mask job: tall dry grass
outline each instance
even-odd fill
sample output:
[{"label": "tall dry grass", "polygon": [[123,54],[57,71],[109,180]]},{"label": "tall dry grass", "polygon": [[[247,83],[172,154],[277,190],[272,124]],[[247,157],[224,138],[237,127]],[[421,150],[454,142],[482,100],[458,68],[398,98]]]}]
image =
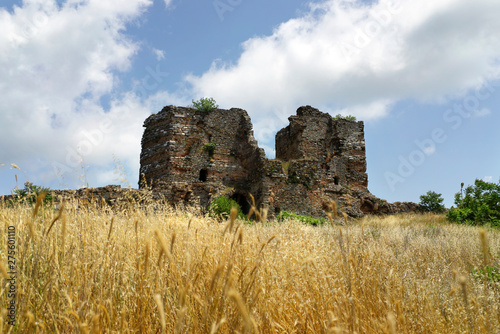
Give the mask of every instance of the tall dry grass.
[{"label": "tall dry grass", "polygon": [[[341,226],[310,227],[294,221],[249,225],[238,221],[223,223],[185,211],[150,207],[143,210],[130,209],[117,213],[95,207],[75,210],[68,204],[65,214],[42,206],[35,217],[30,207],[0,208],[0,258],[6,263],[7,226],[14,225],[17,231],[18,269],[18,326],[2,325],[4,333],[359,333],[500,333],[500,283],[475,279],[471,274],[471,268],[498,263],[500,252],[500,231],[488,230],[482,238],[477,228],[447,224],[441,215],[409,215],[385,217],[370,217]],[[0,300],[4,320],[7,282],[3,281],[0,290]]]}]

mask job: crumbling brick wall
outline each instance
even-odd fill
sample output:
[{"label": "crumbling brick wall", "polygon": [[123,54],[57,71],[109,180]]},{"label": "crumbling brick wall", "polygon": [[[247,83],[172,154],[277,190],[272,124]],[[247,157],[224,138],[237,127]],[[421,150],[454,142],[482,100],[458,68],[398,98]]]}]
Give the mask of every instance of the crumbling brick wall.
[{"label": "crumbling brick wall", "polygon": [[245,110],[235,108],[228,110],[219,109],[208,112],[203,112],[190,108],[167,106],[160,112],[149,117],[144,123],[145,131],[142,140],[141,164],[140,175],[152,184],[154,190],[163,194],[170,203],[175,204],[180,203],[205,207],[215,195],[223,193],[236,197],[245,196],[252,192],[258,193],[258,184],[261,178],[265,155],[263,149],[259,148],[253,136],[253,128],[249,117]]},{"label": "crumbling brick wall", "polygon": [[[152,192],[148,189],[139,189],[123,188],[119,185],[108,185],[108,186],[96,188],[82,188],[75,190],[51,190],[50,193],[52,197],[52,204],[57,207],[61,207],[61,205],[64,201],[66,209],[72,209],[92,206],[107,207],[120,210],[152,203],[154,201]],[[14,194],[9,195],[0,196],[0,205],[8,205],[16,203],[21,203],[27,198]],[[36,196],[35,193],[29,196]]]},{"label": "crumbling brick wall", "polygon": [[171,203],[197,206],[205,209],[213,198],[219,195],[225,195],[238,201],[245,211],[249,209],[250,193],[254,196],[257,206],[267,207],[271,217],[283,210],[314,216],[324,216],[325,204],[335,200],[350,216],[361,216],[366,213],[390,213],[410,210],[411,205],[390,204],[375,197],[367,189],[366,161],[363,123],[341,119],[334,119],[329,115],[309,106],[300,107],[295,115],[289,118],[290,124],[276,134],[276,159],[266,159],[263,149],[259,148],[253,134],[252,124],[246,111],[235,108],[228,110],[220,109],[204,112],[189,108],[166,106],[162,111],[147,118],[144,124],[145,129],[142,144],[140,176],[152,187],[154,193],[161,194]]},{"label": "crumbling brick wall", "polygon": [[317,178],[339,185],[346,186],[367,190],[368,178],[366,172],[366,164],[364,134],[364,122],[357,122],[341,119],[334,119],[329,115],[309,106],[297,109],[297,116],[289,117],[290,124],[276,134],[276,158],[283,161],[300,160],[315,162],[319,166],[315,170]]}]

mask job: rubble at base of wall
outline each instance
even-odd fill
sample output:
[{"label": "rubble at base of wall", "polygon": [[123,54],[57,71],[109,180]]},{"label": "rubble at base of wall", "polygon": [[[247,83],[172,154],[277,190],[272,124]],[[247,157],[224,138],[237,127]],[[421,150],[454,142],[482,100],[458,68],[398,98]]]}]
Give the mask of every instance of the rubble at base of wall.
[{"label": "rubble at base of wall", "polygon": [[[51,203],[57,210],[63,202],[75,208],[90,206],[108,207],[116,210],[130,208],[130,206],[138,206],[145,205],[154,201],[160,202],[160,197],[154,198],[151,190],[145,189],[141,189],[123,188],[119,185],[109,185],[104,187],[90,188],[83,188],[75,190],[53,190],[49,193],[53,196]],[[11,203],[23,202],[19,195],[13,195],[8,195],[0,196],[0,205],[7,205]]]},{"label": "rubble at base of wall", "polygon": [[[94,188],[84,188],[76,190],[52,190],[51,193],[53,199],[51,203],[57,210],[63,202],[69,203],[75,209],[91,206],[107,207],[115,211],[144,207],[150,205],[158,205],[173,207],[190,207],[201,214],[205,213],[205,209],[188,202],[179,204],[178,201],[166,198],[162,193],[154,192],[150,189],[142,189],[122,188],[118,185],[107,185],[109,186]],[[354,190],[347,192],[344,188],[344,192],[336,202],[339,210],[345,212],[351,217],[358,218],[368,215],[387,215],[403,213],[419,213],[423,212],[422,207],[418,204],[410,202],[398,202],[392,203],[382,200],[371,194]],[[0,206],[3,206],[20,201],[19,195],[5,195],[0,197]],[[235,194],[235,189],[226,189],[223,191],[214,191],[221,195],[230,197]],[[324,207],[316,216],[326,217]],[[291,207],[285,210],[301,214]],[[278,214],[270,212],[269,218],[274,218]],[[327,200],[325,200],[325,205],[328,205]]]}]

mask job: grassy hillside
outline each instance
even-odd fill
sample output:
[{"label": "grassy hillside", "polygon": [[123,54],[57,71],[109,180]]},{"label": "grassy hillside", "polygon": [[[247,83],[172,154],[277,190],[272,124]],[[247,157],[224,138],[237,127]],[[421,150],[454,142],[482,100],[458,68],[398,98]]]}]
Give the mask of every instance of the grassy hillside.
[{"label": "grassy hillside", "polygon": [[7,267],[7,233],[9,225],[16,228],[17,304],[17,327],[5,324],[9,299],[7,280],[3,280],[0,289],[2,323],[0,333],[199,333],[355,333],[500,333],[500,283],[494,273],[488,277],[473,269],[497,266],[500,256],[500,231],[487,229],[481,240],[480,230],[474,227],[448,224],[440,215],[408,215],[385,217],[371,217],[351,222],[346,226],[329,225],[314,227],[295,221],[249,225],[238,221],[222,223],[184,211],[151,207],[143,211],[131,209],[116,213],[100,209],[69,209],[57,220],[58,211],[43,207],[33,218],[33,207],[0,208],[0,256],[3,267]]}]

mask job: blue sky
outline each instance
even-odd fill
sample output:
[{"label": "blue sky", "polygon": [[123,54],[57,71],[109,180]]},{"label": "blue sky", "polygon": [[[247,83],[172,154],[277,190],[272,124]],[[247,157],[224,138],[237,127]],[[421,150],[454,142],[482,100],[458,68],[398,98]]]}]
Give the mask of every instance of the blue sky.
[{"label": "blue sky", "polygon": [[274,156],[274,135],[299,106],[309,104],[331,114],[351,114],[365,122],[369,191],[390,201],[419,201],[419,196],[430,189],[442,193],[448,207],[461,183],[470,184],[477,178],[498,182],[500,178],[500,111],[500,20],[500,4],[497,0],[388,1],[321,0],[315,1],[281,0],[227,0],[191,1],[111,0],[67,1],[29,0],[25,1],[3,1],[0,6],[0,90],[0,194],[7,194],[27,180],[53,188],[76,188],[86,185],[93,187],[110,184],[137,185],[142,124],[146,117],[166,105],[186,105],[203,96],[214,97],[222,108],[239,107],[247,110],[253,121],[255,136],[270,158]]}]

